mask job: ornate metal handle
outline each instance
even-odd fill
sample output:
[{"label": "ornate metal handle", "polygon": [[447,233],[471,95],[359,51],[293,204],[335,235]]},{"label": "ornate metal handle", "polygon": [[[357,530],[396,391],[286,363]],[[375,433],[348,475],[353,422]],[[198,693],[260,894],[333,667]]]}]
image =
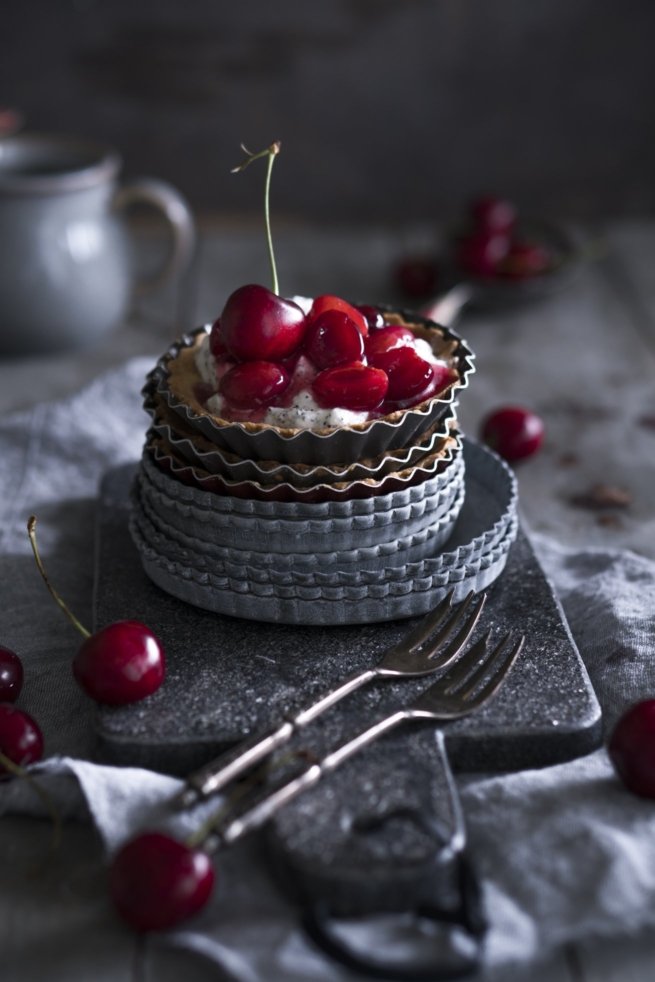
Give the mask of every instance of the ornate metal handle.
[{"label": "ornate metal handle", "polygon": [[288,742],[294,733],[301,729],[342,699],[375,677],[377,671],[369,669],[348,679],[337,688],[302,709],[276,727],[263,734],[257,734],[247,739],[189,776],[187,780],[187,786],[182,792],[178,800],[181,807],[189,807],[199,800],[219,791],[235,778]]}]

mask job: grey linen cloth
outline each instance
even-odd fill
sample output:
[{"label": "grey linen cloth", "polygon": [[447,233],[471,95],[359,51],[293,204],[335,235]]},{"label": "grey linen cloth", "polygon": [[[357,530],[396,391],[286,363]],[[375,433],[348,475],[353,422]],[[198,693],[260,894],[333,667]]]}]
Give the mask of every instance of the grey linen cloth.
[{"label": "grey linen cloth", "polygon": [[[107,902],[104,859],[137,828],[165,824],[164,801],[180,786],[176,779],[138,769],[101,766],[91,762],[91,706],[72,681],[69,662],[78,642],[74,631],[49,598],[33,564],[24,525],[30,512],[38,513],[40,543],[52,579],[83,622],[91,622],[94,499],[99,478],[108,466],[139,457],[147,419],[140,407],[139,390],[151,360],[137,359],[102,377],[74,397],[10,416],[0,426],[0,574],[3,594],[0,642],[16,650],[24,660],[27,679],[18,705],[37,717],[45,733],[47,760],[31,770],[56,803],[65,819],[63,841],[55,852],[48,851],[49,827],[43,803],[26,780],[0,784],[0,943],[3,977],[13,982],[139,979],[231,979],[247,982],[348,979],[356,977],[315,951],[299,930],[297,914],[274,886],[250,841],[218,857],[218,887],[208,908],[178,930],[140,940],[118,922]],[[627,794],[616,778],[603,748],[585,758],[557,766],[501,776],[469,776],[460,782],[472,857],[482,878],[489,925],[484,978],[506,980],[561,945],[602,936],[619,938],[639,928],[655,925],[655,804]],[[655,693],[654,643],[655,564],[628,552],[568,552],[547,540],[535,539],[539,554],[557,589],[604,712],[606,732],[629,703]],[[202,810],[166,826],[179,833],[201,817]]]}]

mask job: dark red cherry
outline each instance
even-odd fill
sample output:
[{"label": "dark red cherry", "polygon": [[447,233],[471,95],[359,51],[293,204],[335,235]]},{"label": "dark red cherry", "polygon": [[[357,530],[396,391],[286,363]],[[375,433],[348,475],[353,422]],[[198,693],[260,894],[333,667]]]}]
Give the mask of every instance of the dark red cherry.
[{"label": "dark red cherry", "polygon": [[305,336],[305,353],[317,368],[323,369],[349,362],[361,360],[364,352],[364,338],[356,323],[345,313],[332,309],[324,312],[311,322]]},{"label": "dark red cherry", "polygon": [[23,669],[21,661],[17,654],[4,646],[0,646],[0,702],[14,702],[18,696],[21,690],[23,682]]},{"label": "dark red cherry", "polygon": [[201,850],[191,848],[165,834],[153,831],[140,834],[128,842],[115,856],[109,869],[109,889],[111,898],[118,913],[137,932],[165,930],[187,919],[202,909],[210,898],[214,886],[215,876],[211,858]]},{"label": "dark red cherry", "polygon": [[321,295],[314,300],[311,308],[307,317],[309,323],[313,322],[317,318],[327,311],[338,311],[345,314],[352,320],[353,320],[364,337],[368,335],[368,323],[364,315],[361,314],[357,308],[341,298],[331,295]]},{"label": "dark red cherry", "polygon": [[397,263],[393,270],[395,284],[398,288],[407,298],[416,299],[424,299],[432,295],[437,288],[439,277],[439,271],[437,263],[432,257],[422,256],[409,256]]},{"label": "dark red cherry", "polygon": [[240,360],[278,361],[288,356],[302,343],[306,325],[306,318],[301,308],[293,302],[282,298],[261,285],[247,285],[241,287],[231,294],[220,317],[222,339],[229,352]]},{"label": "dark red cherry", "polygon": [[642,797],[655,798],[655,699],[650,698],[639,702],[633,705],[621,716],[610,737],[608,748],[610,758],[617,773],[628,790]]},{"label": "dark red cherry", "polygon": [[289,385],[290,375],[281,365],[268,361],[248,361],[235,366],[223,375],[218,389],[230,405],[239,410],[250,410],[270,405]]},{"label": "dark red cherry", "polygon": [[380,355],[396,348],[413,344],[415,337],[412,331],[408,327],[394,325],[377,330],[366,339],[365,350],[367,359],[372,365],[377,365],[376,358]]},{"label": "dark red cherry", "polygon": [[386,323],[383,315],[380,309],[371,305],[357,305],[356,309],[363,315],[367,322],[369,331],[376,330],[385,327]]},{"label": "dark red cherry", "polygon": [[163,682],[165,674],[165,658],[162,645],[149,628],[137,621],[122,621],[111,624],[92,635],[83,642],[73,660],[73,674],[80,687],[96,701],[112,705],[122,705],[140,700],[156,691]]},{"label": "dark red cherry", "polygon": [[470,211],[473,222],[481,230],[509,233],[516,223],[517,214],[515,206],[510,202],[501,198],[493,196],[482,196],[471,202]]},{"label": "dark red cherry", "polygon": [[407,345],[391,349],[377,355],[374,363],[376,367],[381,369],[387,374],[389,382],[386,398],[390,401],[410,400],[427,389],[433,378],[432,364],[421,357],[414,348]]},{"label": "dark red cherry", "polygon": [[316,401],[324,408],[342,408],[354,411],[370,411],[380,405],[384,399],[388,388],[388,379],[386,373],[376,368],[356,362],[351,364],[324,370],[315,377],[312,387]]},{"label": "dark red cherry", "polygon": [[[0,703],[0,750],[2,754],[18,766],[25,766],[41,759],[44,745],[42,733],[38,725],[30,715],[9,703]],[[6,775],[9,771],[0,763],[0,775]]]},{"label": "dark red cherry", "polygon": [[506,234],[493,231],[480,230],[459,240],[456,247],[456,261],[458,266],[467,273],[481,277],[489,277],[497,274],[499,264],[503,261],[509,252],[510,240]]},{"label": "dark red cherry", "polygon": [[219,317],[211,327],[209,344],[211,353],[215,358],[220,358],[227,354],[227,348],[224,343],[221,331],[221,322]]},{"label": "dark red cherry", "polygon": [[530,410],[519,406],[507,406],[495,410],[486,417],[481,426],[481,439],[508,461],[516,461],[531,456],[541,447],[544,436],[544,424],[540,417]]},{"label": "dark red cherry", "polygon": [[497,274],[513,279],[524,279],[541,274],[549,270],[552,264],[551,256],[547,248],[536,242],[522,241],[516,241],[511,244],[508,254],[498,265]]}]

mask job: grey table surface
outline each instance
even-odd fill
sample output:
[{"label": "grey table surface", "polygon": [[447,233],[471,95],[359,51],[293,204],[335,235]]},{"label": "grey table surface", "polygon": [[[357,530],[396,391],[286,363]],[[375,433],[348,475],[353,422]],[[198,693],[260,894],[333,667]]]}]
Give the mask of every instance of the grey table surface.
[{"label": "grey table surface", "polygon": [[[575,547],[595,546],[630,549],[655,559],[655,277],[655,223],[629,222],[580,232],[592,258],[584,263],[576,280],[565,290],[539,302],[508,310],[466,312],[458,327],[477,353],[477,373],[459,414],[465,429],[474,435],[486,411],[509,402],[530,405],[546,419],[547,435],[541,453],[518,468],[522,515],[528,526]],[[242,282],[268,282],[265,248],[259,227],[209,220],[201,224],[200,246],[193,271],[182,286],[141,301],[125,323],[95,349],[60,356],[0,361],[0,410],[4,413],[73,392],[107,368],[138,354],[158,355],[177,333],[216,317],[229,291]],[[336,293],[365,301],[395,301],[388,272],[398,255],[430,246],[436,234],[432,227],[311,228],[281,221],[275,231],[282,291],[288,294]],[[621,945],[599,942],[570,949],[529,972],[529,982],[651,982],[655,960],[655,940],[639,936]],[[573,502],[599,483],[627,490],[631,502],[622,509],[580,507]],[[158,978],[174,978],[178,968],[194,979],[205,979],[207,970],[170,963]],[[90,836],[80,829],[66,831],[77,851],[95,848]],[[146,230],[141,239],[146,260],[160,251],[156,237]],[[29,835],[21,821],[12,818],[18,850],[28,847]]]}]

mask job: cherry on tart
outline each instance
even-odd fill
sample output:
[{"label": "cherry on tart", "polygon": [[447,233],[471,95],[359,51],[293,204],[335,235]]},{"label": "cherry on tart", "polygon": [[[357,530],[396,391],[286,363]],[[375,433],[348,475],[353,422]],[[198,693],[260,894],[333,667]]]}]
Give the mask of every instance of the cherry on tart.
[{"label": "cherry on tart", "polygon": [[364,337],[357,323],[347,313],[334,309],[329,309],[322,313],[310,324],[305,337],[304,349],[307,356],[318,369],[323,369],[349,362],[362,360],[364,352]]},{"label": "cherry on tart", "polygon": [[282,365],[267,361],[240,362],[222,376],[219,386],[219,391],[231,406],[240,410],[247,410],[271,405],[288,387],[291,377]]},{"label": "cherry on tart", "polygon": [[414,344],[415,336],[411,329],[398,325],[393,325],[377,330],[366,339],[365,349],[367,360],[372,364],[377,364],[376,357],[398,347]]},{"label": "cherry on tart", "polygon": [[292,301],[285,300],[263,286],[253,284],[240,287],[229,296],[220,318],[222,341],[230,353],[240,360],[256,360],[277,361],[289,356],[299,347],[305,333],[306,319],[303,310]]},{"label": "cherry on tart", "polygon": [[542,445],[545,431],[543,422],[540,417],[530,410],[520,406],[506,406],[491,412],[484,420],[481,427],[481,436],[484,442],[507,460],[511,462],[526,458],[536,453]]},{"label": "cherry on tart", "polygon": [[608,748],[609,756],[618,775],[627,789],[638,796],[655,799],[655,699],[647,699],[634,704],[621,716],[610,737]]},{"label": "cherry on tart", "polygon": [[141,700],[158,689],[165,677],[165,657],[161,643],[147,626],[137,621],[129,620],[114,623],[92,634],[75,617],[51,584],[40,557],[36,540],[36,517],[31,515],[26,526],[37,566],[46,586],[54,600],[85,639],[73,660],[73,675],[80,686],[92,699],[117,706]]},{"label": "cherry on tart", "polygon": [[0,702],[14,702],[20,693],[23,682],[23,669],[21,661],[17,654],[10,649],[0,645]]},{"label": "cherry on tart", "polygon": [[115,908],[124,921],[138,932],[166,930],[187,919],[202,909],[210,898],[214,886],[215,876],[212,861],[205,852],[182,843],[164,833],[152,831],[143,833],[130,840],[115,856],[109,869],[109,892]]},{"label": "cherry on tart", "polygon": [[357,305],[356,310],[363,315],[367,322],[369,332],[384,328],[386,325],[383,314],[378,308],[371,305]]},{"label": "cherry on tart", "polygon": [[[36,762],[42,758],[44,743],[42,734],[38,725],[30,715],[9,703],[0,703],[0,753],[18,768]],[[4,776],[10,772],[9,766],[5,766],[0,761],[0,775]]]},{"label": "cherry on tart", "polygon": [[376,409],[383,401],[386,395],[389,383],[386,373],[380,369],[365,365],[361,361],[325,370],[318,374],[313,382],[312,389],[317,402],[324,408],[342,408],[353,411],[370,411]]},{"label": "cherry on tart", "polygon": [[378,354],[372,362],[376,367],[382,369],[388,377],[388,386],[386,397],[388,401],[413,400],[427,389],[433,379],[433,368],[431,363],[420,357],[414,348],[404,345]]},{"label": "cherry on tart", "polygon": [[368,335],[368,321],[365,315],[360,312],[357,308],[341,298],[331,295],[322,295],[314,299],[312,306],[307,316],[308,323],[312,323],[320,316],[328,311],[336,311],[346,314],[357,326],[361,334],[365,337]]}]

